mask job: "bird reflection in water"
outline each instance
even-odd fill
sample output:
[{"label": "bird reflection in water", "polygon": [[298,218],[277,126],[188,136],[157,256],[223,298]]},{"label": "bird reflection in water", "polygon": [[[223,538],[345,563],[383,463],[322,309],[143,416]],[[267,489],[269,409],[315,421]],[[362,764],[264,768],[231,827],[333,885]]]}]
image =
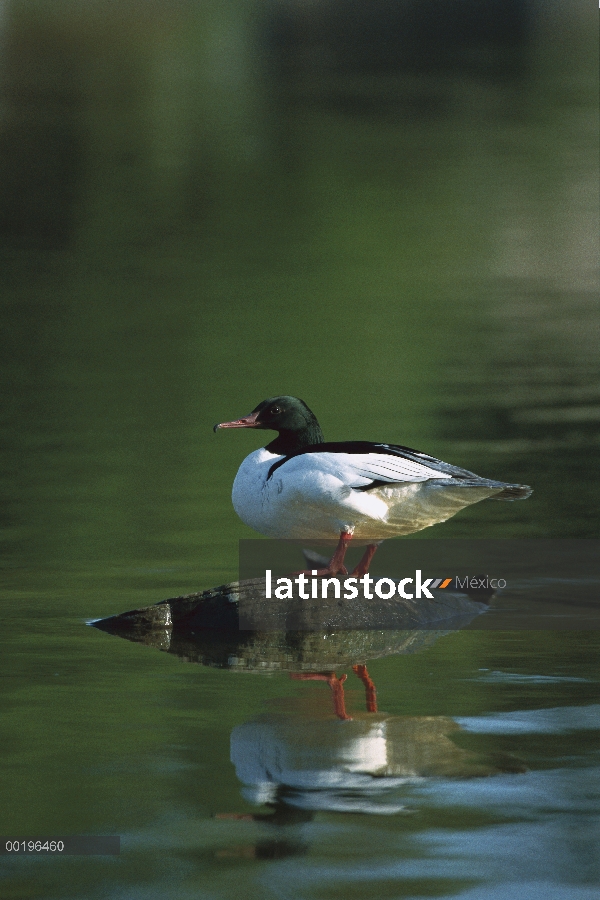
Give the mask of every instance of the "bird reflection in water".
[{"label": "bird reflection in water", "polygon": [[[313,620],[303,609],[302,628],[291,628],[287,609],[282,616],[268,609],[267,628],[247,630],[239,625],[243,602],[264,617],[264,593],[256,589],[256,578],[167,601],[95,622],[95,626],[203,666],[253,673],[286,673],[296,681],[323,681],[313,692],[305,684],[299,697],[287,698],[285,709],[270,712],[233,728],[231,735],[231,757],[246,800],[259,809],[248,813],[225,813],[216,817],[229,820],[231,837],[238,826],[249,835],[241,844],[222,846],[216,856],[246,859],[277,859],[307,852],[306,827],[318,812],[398,815],[416,806],[411,787],[430,778],[465,778],[523,771],[523,766],[508,754],[485,759],[456,745],[454,739],[461,726],[447,716],[399,716],[379,711],[375,684],[367,669],[367,661],[420,652],[482,613],[482,603],[458,592],[426,607],[421,600],[416,606],[393,611],[393,628],[385,627],[354,628],[334,627],[320,615]],[[356,703],[347,712],[344,692],[348,676],[336,672],[349,668],[362,683],[366,708],[356,712]],[[334,710],[325,691],[328,686]]]},{"label": "bird reflection in water", "polygon": [[396,716],[378,711],[376,689],[365,665],[353,665],[353,673],[364,683],[366,710],[347,715],[344,693],[345,674],[339,678],[334,671],[315,673],[290,673],[293,679],[325,681],[331,689],[335,717],[320,707],[307,713],[303,701],[297,701],[297,709],[279,713],[269,713],[234,728],[231,735],[231,760],[241,783],[243,797],[252,804],[267,807],[268,811],[245,814],[220,814],[217,818],[266,824],[277,830],[277,837],[218,851],[217,855],[267,859],[300,854],[309,849],[305,842],[280,837],[279,829],[309,823],[319,811],[387,815],[409,812],[407,792],[411,785],[430,778],[469,778],[523,772],[527,769],[516,757],[501,752],[484,758],[475,752],[459,747],[453,739],[462,729],[452,718],[445,716]]}]

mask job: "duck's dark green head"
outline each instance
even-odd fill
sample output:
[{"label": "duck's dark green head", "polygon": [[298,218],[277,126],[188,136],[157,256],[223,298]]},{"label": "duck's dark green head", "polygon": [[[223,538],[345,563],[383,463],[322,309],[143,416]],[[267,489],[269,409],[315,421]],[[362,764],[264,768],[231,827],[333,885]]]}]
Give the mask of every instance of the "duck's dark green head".
[{"label": "duck's dark green head", "polygon": [[270,452],[287,455],[311,444],[322,443],[324,439],[318,421],[304,401],[291,396],[278,396],[263,401],[248,415],[237,420],[221,423],[214,426],[214,431],[223,428],[257,428],[277,431],[280,435],[266,447]]}]

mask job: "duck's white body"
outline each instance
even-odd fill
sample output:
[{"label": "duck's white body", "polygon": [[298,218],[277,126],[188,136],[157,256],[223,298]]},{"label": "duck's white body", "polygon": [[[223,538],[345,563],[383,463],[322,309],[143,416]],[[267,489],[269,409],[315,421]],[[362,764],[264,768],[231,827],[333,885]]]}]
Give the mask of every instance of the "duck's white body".
[{"label": "duck's white body", "polygon": [[213,426],[215,431],[222,428],[260,428],[277,432],[279,436],[265,447],[250,454],[241,465],[234,482],[232,496],[234,508],[243,521],[258,532],[274,538],[309,540],[338,540],[336,550],[327,567],[316,571],[321,575],[345,574],[344,557],[349,540],[368,545],[363,558],[353,572],[357,577],[366,573],[378,543],[388,538],[412,533],[448,519],[463,508],[486,498],[513,500],[527,497],[532,492],[528,486],[493,481],[404,446],[366,441],[325,442],[318,421],[304,401],[291,396],[284,395],[264,400],[248,416]]},{"label": "duck's white body", "polygon": [[[500,493],[507,485],[482,479],[480,484],[462,480],[426,462],[440,463],[424,455],[422,463],[404,456],[385,453],[306,452],[287,458],[262,448],[248,455],[241,465],[233,484],[232,499],[235,510],[244,523],[261,533],[274,538],[307,539],[337,539],[342,531],[352,534],[354,543],[370,543],[415,532],[448,519],[464,507]],[[448,469],[454,468],[442,463]]]}]

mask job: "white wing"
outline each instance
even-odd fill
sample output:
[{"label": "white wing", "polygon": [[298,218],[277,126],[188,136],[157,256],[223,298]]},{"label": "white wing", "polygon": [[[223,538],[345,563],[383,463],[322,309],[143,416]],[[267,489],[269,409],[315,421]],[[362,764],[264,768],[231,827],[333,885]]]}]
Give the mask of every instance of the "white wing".
[{"label": "white wing", "polygon": [[405,482],[422,482],[431,479],[452,479],[452,475],[401,456],[376,453],[322,453],[316,452],[310,454],[312,461],[325,471],[340,473],[345,483],[351,487],[364,487],[374,480],[392,483]]}]

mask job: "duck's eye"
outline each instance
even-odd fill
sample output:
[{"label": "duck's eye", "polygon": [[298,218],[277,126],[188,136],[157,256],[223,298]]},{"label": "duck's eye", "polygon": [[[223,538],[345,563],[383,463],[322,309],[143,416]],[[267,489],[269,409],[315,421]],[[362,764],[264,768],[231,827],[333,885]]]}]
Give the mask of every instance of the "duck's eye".
[{"label": "duck's eye", "polygon": [[277,406],[275,406],[271,408],[270,412],[272,415],[276,415],[280,413],[281,412],[281,408]]}]

